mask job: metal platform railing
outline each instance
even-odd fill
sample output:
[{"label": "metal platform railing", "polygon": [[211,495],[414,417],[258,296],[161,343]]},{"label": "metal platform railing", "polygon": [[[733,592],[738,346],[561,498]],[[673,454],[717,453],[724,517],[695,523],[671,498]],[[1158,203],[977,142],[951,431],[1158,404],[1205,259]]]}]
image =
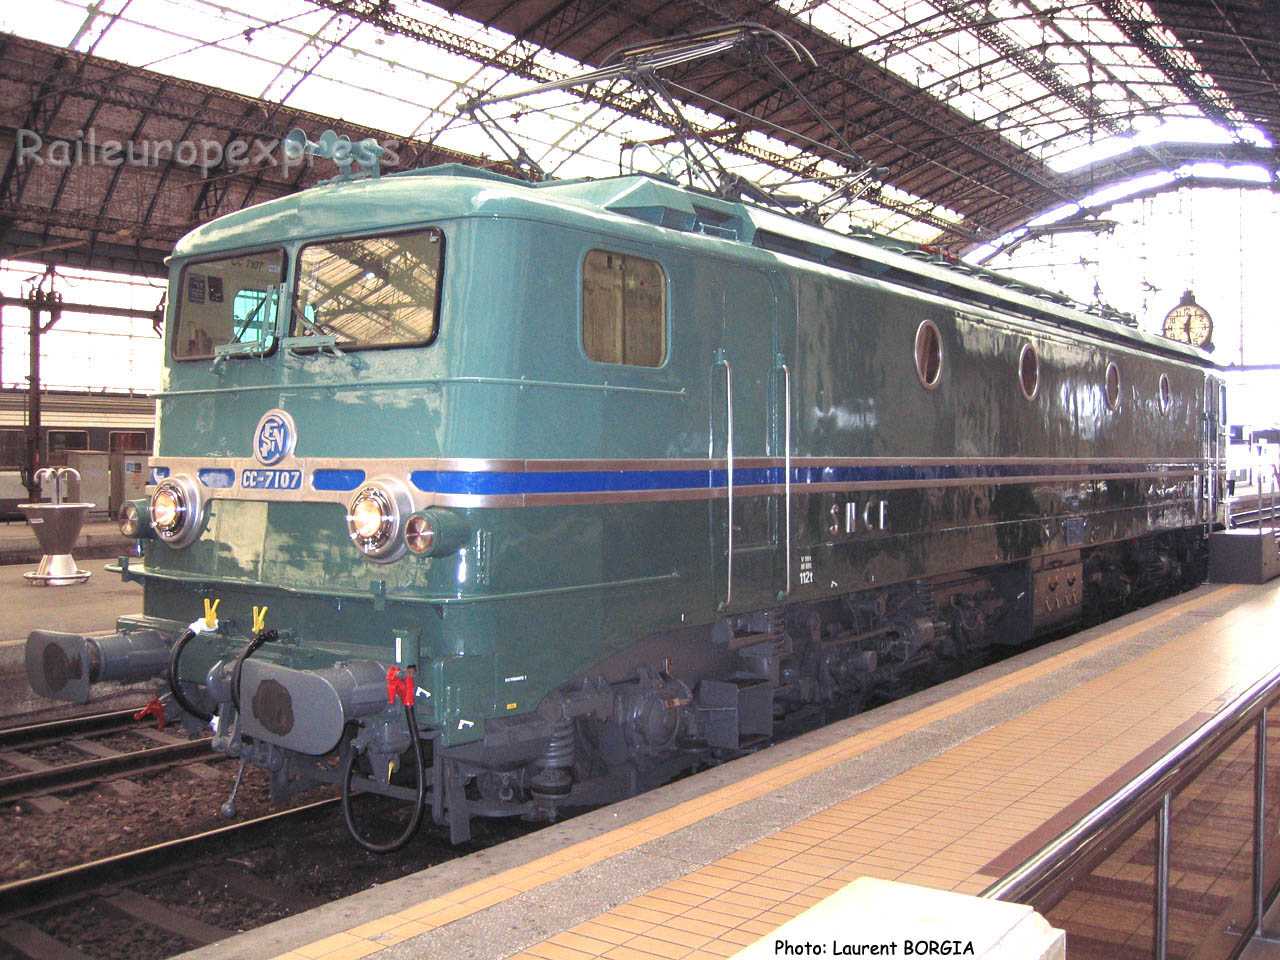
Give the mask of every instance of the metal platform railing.
[{"label": "metal platform railing", "polygon": [[[1257,525],[1261,534],[1263,527],[1276,527],[1278,493],[1280,489],[1280,469],[1272,468],[1270,478],[1259,477],[1257,493],[1234,499],[1229,508],[1228,526],[1232,528]],[[1268,478],[1270,489],[1266,489]]]},{"label": "metal platform railing", "polygon": [[1275,527],[1280,513],[1276,504],[1263,498],[1248,500],[1242,500],[1233,504],[1230,515],[1230,528],[1235,528],[1256,526],[1260,528]]},{"label": "metal platform railing", "polygon": [[1039,851],[1014,872],[984,891],[983,897],[1031,905],[1054,925],[1067,931],[1067,960],[1111,960],[1123,956],[1205,960],[1237,957],[1253,935],[1261,934],[1264,912],[1280,891],[1280,709],[1280,671],[1279,667],[1243,693],[1131,781]]}]

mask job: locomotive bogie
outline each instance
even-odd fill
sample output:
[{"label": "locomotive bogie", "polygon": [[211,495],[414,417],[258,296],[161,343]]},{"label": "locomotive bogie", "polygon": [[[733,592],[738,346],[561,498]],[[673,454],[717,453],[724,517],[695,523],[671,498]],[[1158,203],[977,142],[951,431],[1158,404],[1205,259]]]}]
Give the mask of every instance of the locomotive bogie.
[{"label": "locomotive bogie", "polygon": [[[217,718],[216,746],[271,768],[277,794],[332,781],[408,796],[387,771],[425,750],[432,815],[461,840],[472,815],[554,816],[560,808],[614,798],[760,744],[807,716],[839,713],[976,665],[992,646],[1016,646],[1198,582],[1204,532],[1221,517],[1221,396],[1201,354],[962,273],[647,178],[534,186],[456,170],[313,190],[214,222],[179,243],[170,291],[172,338],[154,476],[187,499],[159,504],[174,526],[122,570],[145,584],[144,616],[121,620],[118,636],[145,631],[180,649],[176,680],[192,707]],[[218,347],[203,326],[223,321],[209,290],[276,264],[275,287],[238,299],[272,308],[250,338]],[[368,291],[369,303],[332,308],[324,283]],[[71,658],[89,649],[72,638],[31,649]],[[191,620],[216,599],[218,629]],[[307,295],[292,299],[302,269]]]}]

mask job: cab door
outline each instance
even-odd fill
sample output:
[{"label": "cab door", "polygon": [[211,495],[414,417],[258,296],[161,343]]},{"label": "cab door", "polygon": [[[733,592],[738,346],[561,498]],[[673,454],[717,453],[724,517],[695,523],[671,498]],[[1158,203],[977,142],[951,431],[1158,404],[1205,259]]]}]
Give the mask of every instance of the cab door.
[{"label": "cab door", "polygon": [[1205,427],[1203,449],[1207,462],[1202,487],[1203,518],[1208,530],[1227,525],[1227,516],[1230,505],[1226,503],[1225,464],[1227,412],[1226,407],[1226,388],[1223,380],[1208,374],[1205,378],[1204,414]]},{"label": "cab door", "polygon": [[790,372],[779,358],[777,280],[760,270],[734,269],[725,271],[718,281],[721,309],[719,345],[711,361],[710,449],[713,494],[710,505],[712,583],[716,608],[723,613],[762,609],[775,605],[786,594],[786,467],[790,465],[784,447],[789,435],[784,416],[788,408],[785,395]]}]

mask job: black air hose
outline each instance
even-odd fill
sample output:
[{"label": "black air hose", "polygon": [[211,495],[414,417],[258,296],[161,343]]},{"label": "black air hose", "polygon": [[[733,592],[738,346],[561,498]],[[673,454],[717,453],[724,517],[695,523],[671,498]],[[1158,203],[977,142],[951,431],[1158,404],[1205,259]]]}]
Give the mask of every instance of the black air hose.
[{"label": "black air hose", "polygon": [[207,722],[212,720],[212,714],[197,707],[188,699],[182,689],[178,679],[178,665],[181,654],[187,643],[196,636],[195,632],[188,627],[172,646],[168,660],[166,678],[175,700],[184,711],[202,721]]},{"label": "black air hose", "polygon": [[390,853],[403,848],[411,839],[421,824],[426,804],[426,775],[419,731],[413,706],[406,705],[405,712],[416,760],[416,792],[413,812],[407,826],[400,836],[386,844],[375,843],[361,835],[354,821],[351,806],[351,784],[358,750],[352,745],[344,762],[342,777],[341,804],[344,821],[351,836],[362,848],[374,853]]},{"label": "black air hose", "polygon": [[261,646],[278,638],[278,633],[274,630],[266,630],[254,635],[249,642],[237,657],[232,670],[230,690],[233,703],[238,712],[240,709],[240,687],[242,667],[245,661]]}]

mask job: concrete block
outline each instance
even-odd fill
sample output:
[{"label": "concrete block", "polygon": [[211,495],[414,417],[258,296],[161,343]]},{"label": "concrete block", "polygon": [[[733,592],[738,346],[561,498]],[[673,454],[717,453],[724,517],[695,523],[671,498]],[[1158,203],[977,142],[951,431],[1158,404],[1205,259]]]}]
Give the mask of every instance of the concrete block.
[{"label": "concrete block", "polygon": [[102,783],[101,788],[102,792],[111,794],[124,799],[132,800],[144,795],[145,791],[138,783],[127,779],[118,779]]},{"label": "concrete block", "polygon": [[219,773],[204,763],[191,763],[182,765],[178,769],[180,774],[191,779],[212,780],[218,780],[222,779]]},{"label": "concrete block", "polygon": [[18,801],[18,805],[26,814],[45,815],[56,813],[67,805],[65,801],[55,796],[49,795],[26,797]]},{"label": "concrete block", "polygon": [[1236,529],[1211,533],[1209,540],[1210,563],[1209,578],[1212,582],[1262,584],[1280,575],[1280,539],[1276,528],[1267,527],[1260,529]]}]

